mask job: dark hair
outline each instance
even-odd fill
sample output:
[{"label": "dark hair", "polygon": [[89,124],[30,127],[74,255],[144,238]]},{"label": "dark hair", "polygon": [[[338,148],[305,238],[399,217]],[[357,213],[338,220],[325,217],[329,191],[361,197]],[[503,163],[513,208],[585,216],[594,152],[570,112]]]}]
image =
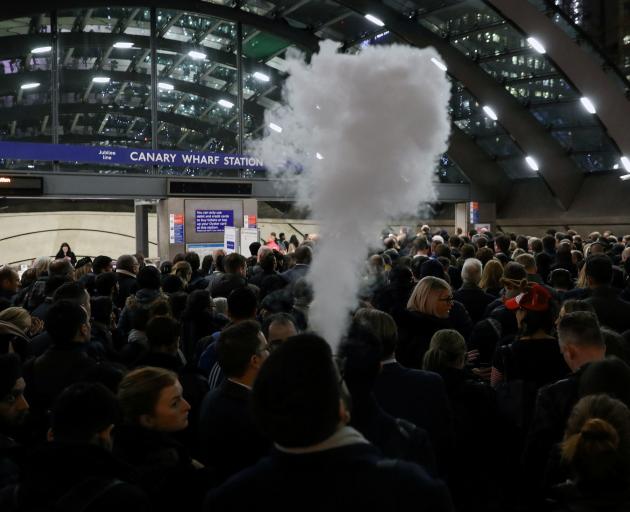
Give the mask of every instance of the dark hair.
[{"label": "dark hair", "polygon": [[259,264],[260,266],[266,274],[270,274],[273,272],[276,265],[276,258],[273,252],[269,252],[264,254],[260,260]]},{"label": "dark hair", "polygon": [[200,266],[200,258],[198,254],[194,252],[190,251],[185,253],[185,260],[189,263],[191,267],[193,272],[195,272],[199,270]]},{"label": "dark hair", "polygon": [[578,345],[605,347],[605,345],[597,318],[595,314],[584,311],[577,311],[565,314],[560,321],[558,325],[558,333],[560,342]]},{"label": "dark hair", "polygon": [[494,255],[493,251],[490,248],[486,247],[480,247],[475,254],[475,257],[481,261],[483,266],[489,261],[493,259]]},{"label": "dark hair", "polygon": [[209,311],[213,304],[210,294],[207,290],[203,289],[204,290],[193,290],[188,296],[185,309],[182,316],[184,321],[193,321],[202,314]]},{"label": "dark hair", "polygon": [[95,257],[92,263],[93,272],[98,275],[104,271],[104,269],[111,265],[113,260],[110,256],[100,255]]},{"label": "dark hair", "polygon": [[274,313],[266,316],[262,324],[262,332],[266,339],[269,340],[269,329],[272,323],[278,323],[282,325],[293,325],[297,332],[297,323],[295,319],[291,314],[284,312],[280,312],[278,313]]},{"label": "dark hair", "polygon": [[569,464],[577,477],[577,483],[583,489],[593,490],[612,489],[625,490],[630,482],[630,410],[621,402],[603,394],[588,396],[580,400],[575,406],[569,418],[562,446],[562,459]]},{"label": "dark hair", "polygon": [[227,299],[227,305],[229,316],[233,319],[244,319],[252,317],[255,315],[257,306],[257,301],[255,293],[249,287],[243,287],[232,291]]},{"label": "dark hair", "polygon": [[520,333],[521,336],[530,336],[540,329],[549,334],[553,331],[554,325],[558,310],[557,305],[554,300],[550,300],[550,304],[548,309],[544,311],[525,310],[525,316],[522,321],[522,325]]},{"label": "dark hair", "polygon": [[156,267],[150,266],[145,266],[140,269],[137,275],[137,281],[138,289],[144,289],[159,290],[161,285],[161,275],[159,271]]},{"label": "dark hair", "polygon": [[[177,291],[169,295],[168,301],[171,311],[173,318],[180,320],[186,307],[188,299],[188,294],[183,291]],[[175,276],[172,276],[178,279],[181,283],[181,280]]]},{"label": "dark hair", "polygon": [[352,397],[356,400],[369,395],[374,387],[377,378],[380,372],[383,349],[381,342],[370,330],[354,323],[350,329],[347,336],[339,345],[337,363],[344,380]]},{"label": "dark hair", "polygon": [[86,298],[87,298],[86,291],[82,284],[72,281],[74,282],[67,282],[58,287],[55,291],[52,297],[53,303],[62,300],[67,300],[74,301],[85,306]]},{"label": "dark hair", "polygon": [[543,249],[547,252],[554,252],[556,243],[556,240],[554,236],[550,235],[545,235],[542,239],[542,243]]},{"label": "dark hair", "polygon": [[206,275],[210,273],[212,267],[213,261],[213,256],[209,254],[208,254],[204,256],[204,257],[201,264],[201,269],[204,275]]},{"label": "dark hair", "polygon": [[60,276],[71,276],[75,270],[69,260],[63,259],[59,259],[50,263],[48,270],[48,274],[52,277],[53,275]]},{"label": "dark hair", "polygon": [[553,288],[567,290],[573,288],[573,281],[570,273],[567,269],[563,268],[555,268],[550,274],[548,279],[550,284]]},{"label": "dark hair", "polygon": [[630,406],[630,366],[622,360],[614,356],[608,356],[604,359],[599,361],[595,361],[588,364],[580,377],[579,382],[578,394],[580,398],[585,396],[604,393],[623,402],[626,406]]},{"label": "dark hair", "polygon": [[173,346],[177,341],[180,335],[180,324],[173,318],[166,316],[156,316],[149,320],[146,326],[146,334],[149,346],[151,349],[155,349]]},{"label": "dark hair", "polygon": [[181,278],[175,275],[166,275],[162,280],[162,288],[163,292],[169,294],[173,294],[177,292],[183,291],[184,288],[184,284]]},{"label": "dark hair", "polygon": [[261,245],[261,243],[256,241],[257,242],[252,242],[249,246],[250,255],[253,256],[257,256],[258,250],[260,249]]},{"label": "dark hair", "polygon": [[565,314],[580,311],[589,312],[596,316],[595,310],[591,303],[581,300],[571,299],[566,301],[562,304]]},{"label": "dark hair", "polygon": [[394,354],[398,340],[398,328],[392,316],[378,309],[360,308],[356,312],[352,324],[353,327],[370,331],[380,342],[382,349],[382,359],[390,357]]},{"label": "dark hair", "polygon": [[246,320],[225,328],[221,333],[217,345],[217,358],[221,368],[227,377],[241,377],[246,371],[250,361],[253,356],[259,353],[259,347],[261,342],[258,335],[261,331],[261,327],[256,321],[250,320]]},{"label": "dark hair", "polygon": [[46,315],[45,322],[45,328],[52,340],[54,345],[62,345],[67,344],[73,341],[82,325],[88,322],[87,314],[84,308],[75,301],[67,300],[60,300],[52,303]]},{"label": "dark hair", "polygon": [[161,263],[160,268],[160,273],[164,276],[168,275],[172,272],[173,264],[171,261],[165,261]]},{"label": "dark hair", "polygon": [[586,258],[585,267],[586,276],[591,278],[594,283],[600,285],[610,284],[613,276],[612,261],[606,256],[602,254],[595,254]]},{"label": "dark hair", "polygon": [[312,260],[312,249],[306,245],[302,245],[296,249],[294,255],[295,253],[296,264],[310,264]]},{"label": "dark hair", "polygon": [[104,324],[109,327],[110,322],[113,309],[113,302],[111,298],[107,296],[98,296],[91,299],[91,310],[92,318],[96,321]]},{"label": "dark hair", "polygon": [[494,240],[495,247],[497,247],[500,251],[502,253],[509,255],[510,239],[504,235],[498,235]]},{"label": "dark hair", "polygon": [[172,261],[173,265],[181,261],[185,261],[185,253],[179,252],[174,256]]},{"label": "dark hair", "polygon": [[95,277],[94,286],[95,291],[96,295],[101,296],[110,296],[115,288],[117,281],[116,276],[114,272],[102,272]]},{"label": "dark hair", "polygon": [[473,245],[466,243],[461,246],[460,253],[462,258],[465,259],[471,258],[475,257],[475,249]]},{"label": "dark hair", "polygon": [[331,349],[325,340],[313,334],[302,334],[290,338],[282,344],[271,354],[262,367],[255,382],[252,395],[252,405],[255,418],[263,433],[280,445],[286,447],[302,447],[314,445],[330,437],[335,431],[339,422],[339,402],[340,398],[339,375],[333,362]]},{"label": "dark hair", "polygon": [[66,276],[52,275],[45,281],[44,288],[44,292],[46,297],[52,297],[55,291],[61,286],[65,283],[72,282],[70,278]]},{"label": "dark hair", "polygon": [[110,426],[120,421],[120,409],[115,395],[101,383],[94,383],[80,382],[71,385],[63,390],[53,403],[51,418],[51,429],[56,441],[79,442],[91,442],[97,434]]},{"label": "dark hair", "polygon": [[516,238],[516,242],[517,248],[521,248],[522,249],[526,252],[528,252],[528,239],[524,236],[519,234]]},{"label": "dark hair", "polygon": [[528,243],[531,247],[533,254],[537,254],[543,251],[543,244],[541,240],[537,238],[535,238]]},{"label": "dark hair", "polygon": [[224,264],[225,272],[231,274],[235,274],[239,273],[242,268],[246,267],[246,259],[241,255],[237,253],[231,253],[224,258]]}]

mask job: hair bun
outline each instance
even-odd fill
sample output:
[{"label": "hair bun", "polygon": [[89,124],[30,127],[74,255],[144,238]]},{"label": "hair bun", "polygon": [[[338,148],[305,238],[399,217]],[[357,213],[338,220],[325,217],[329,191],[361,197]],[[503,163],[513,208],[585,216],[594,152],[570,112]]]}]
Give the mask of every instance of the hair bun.
[{"label": "hair bun", "polygon": [[591,418],[585,422],[580,432],[582,439],[586,441],[603,442],[609,442],[615,450],[619,446],[619,436],[615,428],[611,424],[604,420],[599,418]]}]

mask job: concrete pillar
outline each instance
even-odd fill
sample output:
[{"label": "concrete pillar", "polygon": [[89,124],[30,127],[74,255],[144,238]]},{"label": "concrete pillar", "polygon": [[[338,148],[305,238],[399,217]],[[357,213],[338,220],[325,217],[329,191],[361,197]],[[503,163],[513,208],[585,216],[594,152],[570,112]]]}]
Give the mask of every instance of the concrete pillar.
[{"label": "concrete pillar", "polygon": [[463,232],[463,233],[467,234],[469,229],[470,224],[469,219],[469,203],[455,203],[455,227],[456,231],[459,227]]},{"label": "concrete pillar", "polygon": [[464,203],[456,203],[455,208],[455,228],[461,228],[464,233],[468,234],[469,230],[477,230],[486,227],[492,231],[496,229],[496,203],[484,202],[468,202]]},{"label": "concrete pillar", "polygon": [[149,255],[148,215],[151,204],[150,202],[137,200],[134,204],[135,210],[135,223],[136,245],[136,252],[141,253],[147,258]]}]

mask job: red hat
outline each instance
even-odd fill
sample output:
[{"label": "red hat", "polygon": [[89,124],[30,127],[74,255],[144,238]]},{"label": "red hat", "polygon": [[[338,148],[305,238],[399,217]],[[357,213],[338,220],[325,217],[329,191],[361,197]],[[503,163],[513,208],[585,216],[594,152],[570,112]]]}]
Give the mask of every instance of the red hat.
[{"label": "red hat", "polygon": [[550,301],[552,297],[551,293],[544,287],[534,283],[533,286],[527,291],[516,296],[516,297],[509,299],[504,302],[505,306],[508,310],[516,310],[520,308],[531,311],[547,311],[550,306]]}]

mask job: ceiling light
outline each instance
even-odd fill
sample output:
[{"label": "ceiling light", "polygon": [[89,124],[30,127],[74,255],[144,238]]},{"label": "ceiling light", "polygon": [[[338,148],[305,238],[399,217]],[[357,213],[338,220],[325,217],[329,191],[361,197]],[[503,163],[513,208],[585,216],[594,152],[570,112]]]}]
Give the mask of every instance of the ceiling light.
[{"label": "ceiling light", "polygon": [[365,17],[367,20],[375,24],[380,27],[382,27],[386,24],[384,22],[375,16],[371,14],[366,14]]},{"label": "ceiling light", "polygon": [[619,168],[619,164],[614,164],[613,167],[614,170],[618,170]]},{"label": "ceiling light", "polygon": [[545,54],[546,50],[543,44],[535,38],[534,37],[530,37],[526,40],[532,48],[536,51],[541,54]]},{"label": "ceiling light", "polygon": [[283,129],[278,125],[272,122],[270,123],[269,124],[269,128],[279,133],[281,133]]},{"label": "ceiling light", "polygon": [[42,47],[38,47],[31,50],[31,53],[34,54],[38,54],[50,52],[52,50],[52,46],[44,46]]},{"label": "ceiling light", "polygon": [[624,180],[629,180],[630,178],[630,174],[625,174],[620,177],[620,179],[626,181]]},{"label": "ceiling light", "polygon": [[262,82],[266,82],[270,81],[270,77],[267,75],[261,72],[256,71],[253,75],[256,79]]},{"label": "ceiling light", "polygon": [[25,83],[20,86],[21,89],[24,90],[36,88],[40,86],[40,83],[36,82],[32,82],[30,83]]},{"label": "ceiling light", "polygon": [[587,97],[581,97],[580,100],[584,108],[591,114],[595,114],[596,112],[595,106],[593,104],[591,100]]},{"label": "ceiling light", "polygon": [[192,50],[188,52],[188,56],[193,59],[196,60],[202,60],[206,58],[207,57],[205,53],[197,51]]},{"label": "ceiling light", "polygon": [[105,84],[110,82],[110,77],[102,76],[96,76],[92,78],[92,82],[101,84]]},{"label": "ceiling light", "polygon": [[34,169],[34,165],[30,164],[29,164],[26,166],[30,169]]},{"label": "ceiling light", "polygon": [[129,49],[133,47],[133,43],[132,42],[128,42],[121,41],[114,43],[113,47],[115,48],[122,49]]},{"label": "ceiling light", "polygon": [[431,60],[438,68],[445,72],[447,71],[447,67],[444,63],[433,57],[432,56]]},{"label": "ceiling light", "polygon": [[231,109],[234,105],[233,103],[229,101],[224,99],[220,99],[218,102],[218,104],[226,108]]},{"label": "ceiling light", "polygon": [[525,159],[528,165],[533,171],[537,171],[539,170],[539,166],[537,162],[533,157],[529,156],[528,155]]},{"label": "ceiling light", "polygon": [[497,121],[498,119],[498,117],[494,110],[489,106],[485,105],[487,106],[483,106],[483,110],[489,118],[493,120],[493,121]]},{"label": "ceiling light", "polygon": [[158,83],[158,88],[166,91],[170,91],[174,90],[174,85],[169,83],[161,82]]},{"label": "ceiling light", "polygon": [[624,156],[622,157],[621,158],[621,162],[627,172],[630,172],[630,160],[628,157]]},{"label": "ceiling light", "polygon": [[324,159],[323,155],[321,155],[318,151],[316,154],[316,158],[320,160],[323,160]]}]

